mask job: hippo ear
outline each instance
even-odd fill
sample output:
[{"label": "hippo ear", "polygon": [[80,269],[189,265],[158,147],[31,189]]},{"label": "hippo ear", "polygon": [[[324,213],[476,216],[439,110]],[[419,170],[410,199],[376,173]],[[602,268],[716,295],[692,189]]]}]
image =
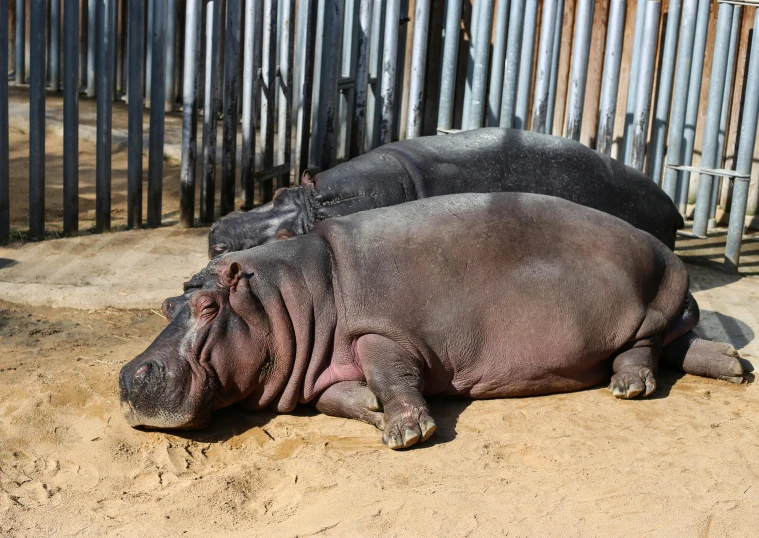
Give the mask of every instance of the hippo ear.
[{"label": "hippo ear", "polygon": [[290,230],[284,229],[280,229],[279,231],[278,229],[276,236],[276,240],[281,240],[290,238],[295,236],[295,234]]},{"label": "hippo ear", "polygon": [[242,269],[239,263],[234,262],[221,274],[222,284],[227,288],[232,288],[236,286],[242,274]]},{"label": "hippo ear", "polygon": [[314,186],[314,182],[313,177],[311,173],[307,168],[303,173],[300,182],[301,186],[302,185]]}]

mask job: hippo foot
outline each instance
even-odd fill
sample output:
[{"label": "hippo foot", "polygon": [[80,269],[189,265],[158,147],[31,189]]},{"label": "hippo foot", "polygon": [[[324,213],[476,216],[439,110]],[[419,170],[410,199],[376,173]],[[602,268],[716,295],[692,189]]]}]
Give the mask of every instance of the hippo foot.
[{"label": "hippo foot", "polygon": [[626,369],[616,373],[612,377],[611,382],[608,388],[617,399],[629,399],[634,398],[640,395],[649,396],[656,388],[656,380],[653,372],[650,368],[645,367],[637,369]]},{"label": "hippo foot", "polygon": [[383,443],[392,449],[400,449],[407,448],[419,442],[427,441],[437,428],[426,407],[420,407],[401,404],[395,404],[385,405],[385,417],[386,423],[382,437]]},{"label": "hippo foot", "polygon": [[380,430],[385,430],[385,418],[382,412],[382,406],[377,397],[364,382],[356,381],[343,381],[335,384],[326,389],[314,402],[316,409],[327,415],[359,420],[373,425]]}]

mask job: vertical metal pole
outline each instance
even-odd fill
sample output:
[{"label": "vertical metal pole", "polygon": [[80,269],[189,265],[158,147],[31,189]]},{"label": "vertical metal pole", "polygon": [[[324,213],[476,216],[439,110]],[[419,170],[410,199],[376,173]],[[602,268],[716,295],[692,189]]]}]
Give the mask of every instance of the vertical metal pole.
[{"label": "vertical metal pole", "polygon": [[636,95],[636,102],[633,119],[633,136],[631,150],[631,166],[641,171],[643,170],[647,136],[655,62],[655,56],[658,39],[660,4],[659,0],[648,0],[644,26],[643,41],[641,49]]},{"label": "vertical metal pole", "polygon": [[662,177],[662,168],[666,135],[669,120],[672,89],[676,60],[675,54],[677,47],[679,24],[682,0],[670,0],[667,25],[660,70],[659,88],[658,92],[657,103],[651,137],[652,154],[650,159],[649,174],[656,184],[660,184]]},{"label": "vertical metal pole", "polygon": [[113,101],[117,101],[117,89],[116,78],[118,58],[118,0],[113,0],[110,17],[111,33],[113,44],[111,48],[112,55],[111,62],[113,72],[111,80],[112,84],[110,94]]},{"label": "vertical metal pole", "polygon": [[216,170],[216,147],[219,80],[220,76],[219,56],[221,21],[221,0],[210,0],[206,5],[206,51],[205,74],[205,89],[203,125],[203,174],[200,195],[200,220],[205,223],[214,221],[215,176]]},{"label": "vertical metal pole", "polygon": [[[666,159],[668,166],[682,165],[685,121],[690,73],[692,66],[693,51],[698,5],[698,0],[684,0],[677,57],[677,62],[670,120]],[[662,181],[662,188],[675,203],[679,172],[673,168],[667,167],[664,172],[664,177]]]},{"label": "vertical metal pole", "polygon": [[[9,243],[10,232],[9,227],[9,114],[8,102],[9,98],[7,76],[2,76],[0,80],[0,245],[5,245]],[[8,73],[8,48],[9,24],[8,17],[0,17],[0,73]],[[8,0],[0,0],[0,14],[8,12]]]},{"label": "vertical metal pole", "polygon": [[640,69],[640,52],[642,44],[645,21],[646,3],[647,0],[638,0],[637,5],[633,41],[633,47],[629,75],[628,91],[627,96],[623,142],[619,158],[626,164],[630,164],[632,140],[633,134],[633,122],[634,110],[636,102],[636,93],[638,86],[636,83]]},{"label": "vertical metal pole", "polygon": [[501,100],[501,108],[499,122],[499,127],[510,128],[514,126],[514,116],[516,104],[517,85],[519,76],[519,65],[525,14],[525,0],[511,0],[509,23],[504,74],[503,90]]},{"label": "vertical metal pole", "polygon": [[546,132],[552,135],[554,121],[557,85],[558,73],[560,60],[564,7],[564,0],[558,0],[553,37],[552,53],[547,110],[546,119]]},{"label": "vertical metal pole", "polygon": [[510,2],[510,0],[498,0],[496,11],[494,35],[493,52],[490,75],[490,84],[488,92],[488,101],[486,126],[497,126],[499,121],[501,100],[503,85],[503,74],[505,65],[506,43],[506,39]]},{"label": "vertical metal pole", "polygon": [[478,14],[477,30],[478,34],[473,61],[474,65],[473,72],[470,109],[467,128],[471,129],[483,127],[486,91],[488,72],[488,68],[493,15],[493,0],[479,0],[481,4]]},{"label": "vertical metal pole", "polygon": [[553,56],[555,21],[557,6],[557,0],[545,0],[543,4],[543,12],[539,42],[537,72],[533,109],[532,124],[532,130],[539,133],[547,133],[547,115],[550,79],[551,75],[551,63]]},{"label": "vertical metal pole", "polygon": [[176,61],[177,46],[176,48],[177,20],[177,0],[164,0],[167,5],[167,11],[165,45],[166,49],[165,78],[165,112],[173,112],[175,107],[176,90],[175,79]]},{"label": "vertical metal pole", "polygon": [[89,39],[88,35],[89,25],[89,19],[90,15],[89,10],[89,2],[82,0],[81,5],[82,13],[80,27],[81,31],[80,42],[80,79],[79,83],[81,89],[86,88],[87,82],[88,52],[88,47]]},{"label": "vertical metal pole", "polygon": [[79,69],[79,0],[64,0],[64,19],[63,24],[64,46],[63,72],[64,108],[64,140],[63,163],[63,229],[66,234],[76,233],[78,229],[78,177],[79,159],[78,155],[79,99],[78,95],[80,74]]},{"label": "vertical metal pole", "polygon": [[145,64],[145,104],[149,109],[152,90],[152,68],[153,46],[153,35],[155,4],[157,0],[147,0],[147,11]]},{"label": "vertical metal pole", "polygon": [[[751,45],[748,70],[745,81],[745,97],[740,125],[740,131],[736,161],[736,171],[742,174],[750,175],[752,168],[757,129],[757,121],[759,117],[759,40],[755,32]],[[740,178],[735,181],[732,200],[724,265],[725,270],[732,272],[737,272],[739,264],[742,238],[744,229],[750,182],[750,178]],[[759,30],[759,9],[757,9],[754,20],[754,28]]]},{"label": "vertical metal pole", "polygon": [[303,82],[301,90],[301,105],[297,121],[296,150],[296,158],[298,158],[298,167],[296,171],[298,182],[307,168],[308,162],[312,103],[315,74],[314,61],[317,19],[316,12],[316,0],[305,0],[305,4],[301,4],[301,8],[307,10],[306,21],[305,50],[303,77]]},{"label": "vertical metal pole", "polygon": [[382,113],[380,139],[380,144],[385,144],[392,141],[393,125],[393,116],[396,67],[400,12],[400,0],[388,0],[385,24],[385,40],[382,59],[382,80],[381,87]]},{"label": "vertical metal pole", "polygon": [[470,17],[470,27],[468,48],[469,49],[466,80],[464,88],[464,94],[462,116],[462,129],[465,130],[469,128],[469,116],[471,109],[471,92],[474,73],[474,63],[476,59],[476,50],[478,37],[480,33],[478,27],[480,20],[480,13],[483,0],[472,0],[472,9]]},{"label": "vertical metal pole", "polygon": [[46,12],[46,0],[32,0],[30,11],[30,151],[30,169],[29,216],[30,225],[29,234],[30,240],[40,240],[44,238],[45,214],[45,114],[45,58],[46,38],[45,34]]},{"label": "vertical metal pole", "polygon": [[[422,131],[422,116],[424,101],[424,87],[430,8],[430,0],[416,0],[413,38],[409,98],[406,138],[408,139],[420,136]],[[479,0],[490,6],[490,15],[492,18],[492,0]],[[482,94],[484,94],[486,79],[482,84]],[[487,56],[485,56],[484,69],[487,69]],[[489,50],[489,39],[483,39],[487,44]],[[477,61],[482,61],[479,57]],[[475,67],[475,77],[477,68]],[[486,73],[482,73],[486,78]]]},{"label": "vertical metal pole", "polygon": [[258,86],[258,66],[256,62],[256,50],[259,36],[256,32],[256,3],[260,0],[245,0],[244,9],[244,47],[243,58],[242,131],[241,179],[243,198],[243,209],[252,209],[254,202],[254,183],[256,143],[256,121],[255,117]]},{"label": "vertical metal pole", "polygon": [[221,185],[220,202],[220,215],[223,216],[234,210],[236,157],[237,111],[240,39],[241,17],[241,0],[227,0],[225,45],[224,81],[222,151]]},{"label": "vertical metal pole", "polygon": [[110,230],[112,157],[112,83],[113,79],[112,50],[114,43],[113,28],[111,21],[114,0],[98,0],[97,11],[97,95],[97,146],[96,169],[96,227],[100,232]]},{"label": "vertical metal pole", "polygon": [[[264,0],[262,75],[263,90],[261,111],[262,121],[261,131],[263,142],[262,169],[267,170],[274,166],[274,120],[276,92],[276,60],[278,5],[277,0]],[[273,179],[266,179],[261,182],[260,189],[262,201],[267,202],[273,198]]]},{"label": "vertical metal pole", "polygon": [[51,91],[56,92],[60,90],[60,82],[61,72],[60,63],[61,41],[60,29],[61,27],[61,0],[51,0],[50,7],[50,87]]},{"label": "vertical metal pole", "polygon": [[622,52],[625,22],[626,0],[611,0],[607,31],[604,63],[600,101],[598,125],[596,137],[596,150],[606,155],[610,155],[612,147],[614,127]]},{"label": "vertical metal pole", "polygon": [[292,112],[293,108],[293,68],[295,37],[294,32],[295,0],[284,0],[282,5],[283,10],[280,14],[282,32],[278,40],[282,46],[282,51],[280,56],[279,77],[280,84],[279,103],[278,148],[279,164],[288,164],[288,171],[279,178],[278,188],[288,188],[290,184]]},{"label": "vertical metal pole", "polygon": [[523,38],[522,42],[516,102],[515,111],[514,127],[520,129],[526,129],[529,104],[531,93],[534,54],[535,50],[535,37],[537,20],[538,0],[527,0],[525,12]]},{"label": "vertical metal pole", "polygon": [[87,97],[94,97],[96,93],[96,54],[102,44],[98,44],[98,8],[101,0],[88,0],[88,40],[87,47],[88,51],[87,56],[87,88],[86,93]]},{"label": "vertical metal pole", "polygon": [[150,114],[148,176],[148,207],[147,224],[151,227],[156,227],[161,225],[162,200],[165,112],[162,104],[165,100],[165,85],[159,82],[165,80],[165,44],[166,22],[166,2],[159,0],[153,1],[152,54],[151,74],[153,82],[151,89],[151,105]]},{"label": "vertical metal pole", "polygon": [[587,73],[591,39],[594,4],[592,0],[578,0],[573,45],[571,75],[568,100],[566,137],[576,140],[580,140],[587,77]]},{"label": "vertical metal pole", "polygon": [[26,29],[25,4],[25,0],[16,0],[16,18],[15,47],[15,66],[16,82],[23,85],[26,81],[26,71],[25,54],[26,38],[25,33]]},{"label": "vertical metal pole", "polygon": [[[733,11],[730,40],[727,62],[726,75],[726,80],[722,100],[718,141],[717,155],[720,163],[724,162],[724,149],[727,132],[731,96],[734,82],[737,45],[743,11],[741,5],[735,5]],[[722,178],[715,178],[713,184],[710,203],[708,228],[712,228],[716,227],[716,212]]]},{"label": "vertical metal pole", "polygon": [[456,69],[457,64],[462,0],[446,0],[445,9],[445,21],[443,41],[443,50],[441,84],[437,125],[437,129],[452,129],[453,120],[453,110],[455,89]]},{"label": "vertical metal pole", "polygon": [[133,228],[142,226],[142,187],[143,165],[143,114],[144,40],[145,0],[129,0],[129,64],[128,93],[128,194],[127,199],[128,227]]},{"label": "vertical metal pole", "polygon": [[[733,8],[732,4],[720,3],[718,13],[717,30],[714,48],[705,126],[700,168],[717,168],[720,164],[721,156],[717,155],[719,129],[727,66],[727,59],[729,50]],[[706,237],[713,180],[713,175],[701,172],[699,179],[697,199],[694,216],[693,234],[700,237]]]},{"label": "vertical metal pole", "polygon": [[[685,119],[684,138],[684,149],[682,164],[691,166],[692,162],[702,85],[702,78],[708,29],[709,9],[711,3],[707,0],[701,0],[699,4],[690,76]],[[682,215],[686,213],[691,173],[683,171],[680,174],[676,204]]]},{"label": "vertical metal pole", "polygon": [[360,4],[358,48],[356,79],[355,107],[352,121],[351,138],[349,156],[353,158],[363,153],[366,128],[366,113],[368,89],[369,63],[369,52],[371,41],[374,4],[374,0],[361,0]]},{"label": "vertical metal pole", "polygon": [[128,52],[127,48],[128,22],[128,16],[127,18],[129,0],[120,0],[119,8],[120,25],[119,23],[118,45],[117,74],[117,88],[124,97],[127,93],[127,72]]},{"label": "vertical metal pole", "polygon": [[184,227],[192,227],[194,223],[195,181],[197,141],[197,127],[198,105],[197,93],[198,81],[198,66],[200,62],[200,28],[202,16],[201,0],[186,0],[186,11],[184,51],[185,57],[183,79],[183,118],[182,141],[182,159],[180,177],[180,225]]}]

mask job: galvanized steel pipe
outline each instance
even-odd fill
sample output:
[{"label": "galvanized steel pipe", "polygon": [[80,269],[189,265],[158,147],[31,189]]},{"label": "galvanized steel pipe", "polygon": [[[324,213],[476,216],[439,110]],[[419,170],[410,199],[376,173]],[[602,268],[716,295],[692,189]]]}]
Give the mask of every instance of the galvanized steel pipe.
[{"label": "galvanized steel pipe", "polygon": [[488,73],[488,67],[493,14],[493,0],[479,0],[481,4],[479,14],[477,27],[478,37],[475,49],[470,110],[467,129],[479,128],[483,126],[485,107],[485,96]]},{"label": "galvanized steel pipe", "polygon": [[504,77],[499,124],[503,128],[510,128],[514,126],[514,117],[516,105],[516,96],[520,65],[520,56],[524,22],[525,0],[512,0],[509,18],[509,29],[507,39],[506,57],[504,71]]},{"label": "galvanized steel pipe", "polygon": [[622,55],[626,6],[626,0],[611,0],[607,29],[604,63],[599,109],[598,126],[596,136],[596,150],[606,155],[610,155],[612,147],[621,61]]},{"label": "galvanized steel pipe", "polygon": [[186,10],[184,51],[183,98],[182,157],[180,175],[180,225],[184,227],[193,227],[194,221],[196,156],[197,146],[198,88],[200,53],[200,40],[202,12],[201,0],[186,0]]},{"label": "galvanized steel pipe", "polygon": [[445,7],[445,22],[443,38],[443,50],[441,80],[437,125],[437,129],[451,129],[453,124],[453,111],[455,88],[456,70],[458,54],[459,37],[462,0],[446,0]]},{"label": "galvanized steel pipe", "polygon": [[[263,51],[262,60],[262,77],[263,89],[261,110],[262,124],[261,131],[263,142],[262,169],[267,170],[274,165],[274,127],[276,88],[276,65],[278,0],[264,0],[264,14],[262,47]],[[271,178],[262,181],[260,187],[262,200],[267,203],[273,196],[273,183]]]},{"label": "galvanized steel pipe", "polygon": [[[424,100],[424,88],[430,5],[430,0],[416,0],[412,49],[412,54],[407,125],[406,134],[407,139],[418,137],[422,132],[422,115]],[[491,5],[490,13],[492,18],[492,0],[480,0]],[[484,81],[481,90],[484,96]],[[484,70],[488,67],[486,58]],[[489,47],[489,39],[486,43]]]},{"label": "galvanized steel pipe", "polygon": [[674,87],[667,148],[666,161],[668,166],[665,170],[662,182],[662,188],[674,202],[676,201],[679,172],[670,166],[682,165],[683,155],[685,119],[687,104],[687,96],[691,69],[697,17],[698,0],[684,0],[680,31]]},{"label": "galvanized steel pipe", "polygon": [[498,126],[499,120],[505,62],[506,44],[506,38],[509,14],[510,0],[498,0],[496,9],[494,34],[493,53],[489,80],[490,82],[488,93],[488,102],[486,118],[486,126]]},{"label": "galvanized steel pipe", "polygon": [[569,88],[566,129],[566,137],[576,140],[580,140],[587,77],[587,73],[591,40],[594,5],[593,0],[578,0],[573,46],[572,63]]},{"label": "galvanized steel pipe", "polygon": [[373,0],[361,0],[360,4],[357,61],[355,88],[355,103],[352,120],[351,137],[349,152],[350,159],[363,153],[366,128],[366,113],[368,89],[369,67],[369,53],[371,41],[374,6]]},{"label": "galvanized steel pipe", "polygon": [[[750,176],[752,170],[754,149],[756,141],[757,125],[759,118],[759,40],[755,35],[750,48],[749,65],[745,81],[745,97],[740,125],[740,130],[736,163],[736,172]],[[733,191],[724,266],[727,271],[736,272],[739,265],[741,249],[741,243],[744,229],[750,182],[749,178],[735,180]],[[759,9],[757,9],[754,20],[754,28],[759,28]]]},{"label": "galvanized steel pipe", "polygon": [[[706,122],[703,141],[700,168],[713,169],[719,167],[721,163],[720,157],[717,153],[719,129],[727,68],[733,10],[733,6],[726,3],[720,3],[718,12],[717,31],[715,40],[706,117]],[[700,237],[705,237],[707,232],[713,176],[702,172],[699,177],[697,199],[695,210],[693,228],[693,234]]]},{"label": "galvanized steel pipe", "polygon": [[260,41],[256,32],[256,18],[257,12],[256,5],[259,0],[245,0],[244,9],[243,77],[242,104],[242,126],[241,183],[242,187],[243,209],[251,209],[254,204],[256,140],[256,101],[258,94],[258,66],[255,61],[258,55],[256,50]]},{"label": "galvanized steel pipe", "polygon": [[400,0],[387,0],[387,8],[385,22],[384,46],[382,60],[382,75],[381,90],[382,108],[380,130],[380,144],[385,144],[392,141],[394,121],[394,111],[396,76],[396,63],[398,48],[398,38],[400,22]]},{"label": "galvanized steel pipe", "polygon": [[283,10],[280,14],[282,33],[278,41],[282,46],[282,51],[279,62],[280,77],[278,141],[278,164],[287,166],[287,172],[279,177],[278,188],[288,188],[290,183],[292,111],[293,95],[293,69],[295,38],[294,31],[295,0],[283,0],[282,6]]},{"label": "galvanized steel pipe", "polygon": [[554,121],[557,85],[558,73],[560,60],[564,7],[564,0],[558,0],[553,36],[554,36],[552,52],[551,67],[549,83],[549,90],[547,111],[546,118],[546,132],[552,135]]},{"label": "galvanized steel pipe", "polygon": [[634,31],[632,56],[630,66],[627,98],[626,103],[625,123],[622,148],[619,159],[630,165],[633,131],[633,122],[634,110],[636,102],[636,94],[638,86],[635,82],[637,79],[640,69],[640,51],[642,44],[645,22],[646,0],[637,0],[636,15]]},{"label": "galvanized steel pipe", "polygon": [[632,167],[642,171],[643,169],[648,129],[648,122],[650,110],[653,79],[655,67],[655,56],[657,45],[657,39],[659,26],[660,4],[659,0],[648,0],[647,5],[643,36],[643,43],[641,48],[638,78],[638,88],[636,92],[636,102],[633,119],[633,133],[630,162]]},{"label": "galvanized steel pipe", "polygon": [[514,127],[520,129],[526,129],[531,91],[534,55],[535,51],[535,34],[536,32],[538,3],[537,0],[527,0],[525,8],[524,28],[521,51],[519,73],[519,77],[515,107]]},{"label": "galvanized steel pipe", "polygon": [[200,221],[205,222],[212,222],[214,218],[214,209],[216,166],[217,113],[219,104],[219,91],[220,69],[219,55],[221,24],[221,0],[210,0],[206,5],[206,40],[205,87],[203,129],[203,173],[200,191]]},{"label": "galvanized steel pipe", "polygon": [[[690,76],[685,119],[683,156],[681,164],[690,166],[692,162],[700,101],[707,35],[710,3],[708,0],[702,0],[699,4]],[[678,190],[676,204],[681,213],[685,214],[687,206],[690,180],[690,172],[681,171],[678,183]]]},{"label": "galvanized steel pipe", "polygon": [[547,133],[547,113],[552,62],[554,41],[555,20],[558,0],[545,0],[543,4],[543,11],[538,56],[536,83],[535,87],[532,123],[532,130],[539,133]]},{"label": "galvanized steel pipe", "polygon": [[658,96],[651,136],[651,144],[652,152],[649,162],[649,175],[658,185],[662,182],[662,169],[667,129],[669,120],[673,81],[676,61],[676,53],[682,0],[670,0],[667,23],[660,68]]}]

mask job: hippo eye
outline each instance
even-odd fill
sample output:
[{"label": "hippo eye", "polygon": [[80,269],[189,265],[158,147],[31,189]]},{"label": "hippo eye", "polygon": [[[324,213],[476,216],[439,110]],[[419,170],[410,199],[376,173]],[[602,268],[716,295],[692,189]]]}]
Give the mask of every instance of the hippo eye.
[{"label": "hippo eye", "polygon": [[214,255],[219,255],[223,254],[228,251],[228,246],[225,244],[221,243],[219,244],[215,244],[212,248]]},{"label": "hippo eye", "polygon": [[203,297],[202,299],[198,300],[195,306],[195,311],[196,317],[203,319],[207,321],[213,318],[218,313],[219,307],[218,303],[212,298],[208,297]]}]

